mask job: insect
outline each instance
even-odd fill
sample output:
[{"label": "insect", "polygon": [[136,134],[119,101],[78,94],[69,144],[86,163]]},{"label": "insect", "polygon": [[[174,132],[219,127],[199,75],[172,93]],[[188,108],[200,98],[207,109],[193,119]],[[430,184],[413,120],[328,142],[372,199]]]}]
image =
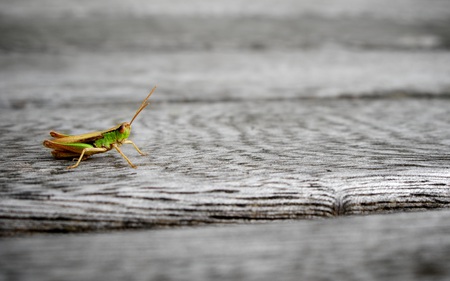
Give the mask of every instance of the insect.
[{"label": "insect", "polygon": [[49,132],[53,139],[43,141],[43,146],[53,149],[51,152],[56,159],[76,159],[78,156],[78,161],[73,165],[68,167],[68,169],[77,168],[81,161],[94,154],[103,153],[115,148],[128,163],[131,167],[136,168],[136,167],[119,148],[122,144],[131,144],[137,151],[140,155],[146,155],[136,145],[133,141],[126,139],[129,137],[131,130],[131,125],[140,112],[149,105],[148,100],[157,87],[154,87],[142,103],[131,120],[130,122],[124,122],[116,126],[106,130],[77,135],[67,135],[53,131]]}]

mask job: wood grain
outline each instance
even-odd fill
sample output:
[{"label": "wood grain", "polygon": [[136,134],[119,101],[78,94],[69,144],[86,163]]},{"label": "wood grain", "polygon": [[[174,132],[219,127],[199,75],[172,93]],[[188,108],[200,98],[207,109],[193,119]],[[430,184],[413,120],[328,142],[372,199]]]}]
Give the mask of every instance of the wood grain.
[{"label": "wood grain", "polygon": [[428,212],[348,217],[329,220],[301,221],[253,225],[183,228],[148,231],[128,231],[71,235],[41,235],[0,239],[0,259],[8,262],[0,262],[0,279],[9,280],[128,280],[357,280],[447,280],[450,273],[448,265],[450,253],[450,210]]},{"label": "wood grain", "polygon": [[[21,138],[15,127],[4,127],[3,141],[12,149],[3,150],[2,173],[10,177],[2,179],[1,227],[3,231],[72,231],[212,223],[229,223],[286,219],[329,217],[340,215],[448,208],[450,200],[447,147],[449,136],[448,130],[450,102],[446,99],[393,99],[370,100],[323,99],[285,101],[166,103],[154,104],[146,113],[146,117],[136,121],[134,141],[151,154],[146,157],[139,156],[130,148],[124,150],[140,168],[131,170],[120,156],[110,153],[91,158],[72,171],[65,170],[71,161],[54,161],[35,139]],[[32,115],[16,111],[4,115],[11,120],[24,117],[24,130],[34,136],[59,126],[62,122],[55,116],[64,115],[64,108],[48,113],[47,124],[38,124]],[[104,123],[100,116],[108,116],[109,106],[94,112],[87,106],[78,121],[83,127],[91,117]],[[130,106],[114,105],[122,112],[132,111]]]}]

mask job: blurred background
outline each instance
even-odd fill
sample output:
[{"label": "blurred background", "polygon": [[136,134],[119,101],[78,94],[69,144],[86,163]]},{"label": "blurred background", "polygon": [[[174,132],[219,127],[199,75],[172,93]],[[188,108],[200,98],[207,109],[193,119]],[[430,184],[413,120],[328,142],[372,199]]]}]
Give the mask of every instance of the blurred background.
[{"label": "blurred background", "polygon": [[189,100],[272,99],[339,97],[426,95],[448,95],[450,91],[450,2],[446,0],[322,0],[318,1],[278,0],[193,0],[188,2],[179,0],[128,0],[86,0],[72,1],[50,0],[1,0],[0,5],[0,75],[1,107],[13,107],[55,105],[65,102],[72,102],[96,95],[115,99],[119,102],[144,93],[157,84],[165,95],[157,95],[155,99],[183,101]]}]

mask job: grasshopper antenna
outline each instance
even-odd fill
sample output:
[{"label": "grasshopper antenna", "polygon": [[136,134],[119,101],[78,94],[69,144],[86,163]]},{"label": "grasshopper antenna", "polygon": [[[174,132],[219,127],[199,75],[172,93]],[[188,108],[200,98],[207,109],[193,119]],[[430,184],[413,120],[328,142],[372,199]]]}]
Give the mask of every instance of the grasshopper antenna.
[{"label": "grasshopper antenna", "polygon": [[132,123],[138,115],[143,109],[149,105],[149,104],[148,100],[155,90],[156,88],[156,86],[155,86],[144,100],[136,112],[129,124],[131,125]]}]

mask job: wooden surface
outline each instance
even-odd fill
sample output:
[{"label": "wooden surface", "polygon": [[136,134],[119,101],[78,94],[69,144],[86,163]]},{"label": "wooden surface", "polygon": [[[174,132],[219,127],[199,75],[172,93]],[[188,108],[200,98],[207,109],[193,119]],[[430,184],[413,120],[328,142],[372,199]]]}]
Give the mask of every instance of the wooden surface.
[{"label": "wooden surface", "polygon": [[[441,263],[449,258],[450,154],[450,2],[421,0],[389,1],[349,0],[344,3],[333,1],[217,1],[195,0],[188,5],[182,1],[96,1],[65,3],[56,0],[0,2],[0,143],[0,236],[19,236],[1,238],[1,260],[12,259],[6,267],[2,261],[0,276],[12,281],[37,277],[51,280],[81,272],[93,280],[106,271],[98,268],[118,269],[105,276],[122,280],[150,265],[155,278],[208,280],[215,277],[257,279],[265,272],[295,280],[299,273],[307,279],[377,280],[393,276],[400,280],[445,279],[450,273]],[[149,156],[140,156],[130,147],[123,147],[125,153],[139,168],[133,169],[114,151],[92,157],[74,170],[65,170],[72,162],[53,159],[42,143],[51,130],[75,134],[110,128],[120,122],[128,121],[153,85],[159,85],[150,105],[133,124],[132,140]],[[147,232],[119,232],[82,234],[78,232],[162,228],[172,228]],[[95,264],[94,259],[103,254],[111,259]],[[147,245],[140,263],[138,250]],[[73,235],[40,236],[53,232]],[[239,224],[219,228],[205,225]],[[260,222],[265,225],[246,225]]]},{"label": "wooden surface", "polygon": [[301,221],[265,224],[213,227],[209,226],[146,231],[126,231],[110,233],[67,235],[37,235],[30,237],[0,238],[0,259],[5,262],[0,263],[0,279],[5,280],[158,280],[356,280],[447,280],[450,275],[450,211],[442,211],[349,217],[311,221]]},{"label": "wooden surface", "polygon": [[[417,210],[448,207],[450,202],[448,163],[450,159],[446,153],[449,137],[450,101],[446,99],[352,100],[331,99],[283,101],[156,103],[144,113],[133,128],[136,132],[132,139],[150,156],[141,157],[130,147],[123,150],[139,168],[132,170],[120,156],[112,151],[107,154],[95,156],[84,162],[76,170],[66,171],[70,161],[55,161],[36,136],[40,131],[43,135],[52,128],[68,128],[75,122],[68,120],[73,111],[84,113],[77,117],[74,126],[80,126],[80,131],[93,129],[92,118],[102,129],[111,126],[103,115],[115,119],[112,106],[97,104],[70,109],[56,109],[10,110],[4,119],[12,123],[22,117],[21,125],[3,129],[5,142],[10,149],[2,150],[2,172],[8,176],[2,179],[1,227],[6,231],[69,231],[207,223],[327,217],[342,215]],[[120,103],[114,108],[118,112],[132,112],[135,103],[124,105]],[[48,122],[37,121],[36,111],[40,111]],[[28,132],[29,138],[19,138],[23,132]],[[14,132],[18,126],[22,131]]]}]

